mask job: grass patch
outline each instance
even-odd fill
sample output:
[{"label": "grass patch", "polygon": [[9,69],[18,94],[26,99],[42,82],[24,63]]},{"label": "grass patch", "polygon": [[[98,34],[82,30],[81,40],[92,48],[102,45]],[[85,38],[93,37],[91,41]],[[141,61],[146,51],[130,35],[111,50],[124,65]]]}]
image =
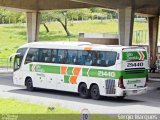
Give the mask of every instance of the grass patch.
[{"label": "grass patch", "polygon": [[13,99],[0,99],[0,108],[1,106],[0,114],[71,114],[69,113],[77,114],[80,112],[76,111],[75,111],[60,107],[61,106],[52,106],[48,107],[43,105],[28,103],[29,102],[24,102]]},{"label": "grass patch", "polygon": [[[9,118],[11,117],[18,118],[18,120],[54,120],[79,120],[81,116],[80,112],[78,111],[72,110],[58,106],[47,107],[47,106],[35,104],[30,103],[26,102],[19,101],[14,99],[2,99],[1,97],[0,102],[0,119],[3,118],[3,119],[7,117]],[[113,118],[106,115],[91,115],[89,116],[91,120],[118,120],[115,118]]]},{"label": "grass patch", "polygon": [[[69,25],[68,28],[72,35],[71,37],[67,37],[65,32],[63,28],[60,23],[56,22],[52,23],[47,23],[47,25],[49,28],[50,32],[48,33],[47,34],[43,25],[40,26],[40,32],[39,37],[40,41],[78,41],[79,32],[80,33],[117,33],[118,31],[118,22],[114,20],[113,21],[109,21],[103,20],[105,21],[90,21],[74,22],[69,22],[68,25]],[[17,48],[22,45],[26,43],[27,43],[26,28],[26,24],[17,24],[13,25],[0,25],[0,58],[8,58],[12,53],[16,52]],[[135,22],[134,29],[134,31],[140,30],[144,31],[147,30],[147,23],[143,22]],[[134,40],[133,40],[134,42],[136,41]]]}]

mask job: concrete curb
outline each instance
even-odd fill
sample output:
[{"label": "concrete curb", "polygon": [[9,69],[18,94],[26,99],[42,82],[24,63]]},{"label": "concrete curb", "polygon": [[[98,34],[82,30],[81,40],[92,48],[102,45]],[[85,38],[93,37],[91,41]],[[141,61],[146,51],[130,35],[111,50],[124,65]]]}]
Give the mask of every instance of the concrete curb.
[{"label": "concrete curb", "polygon": [[160,78],[149,78],[149,81],[160,82]]}]

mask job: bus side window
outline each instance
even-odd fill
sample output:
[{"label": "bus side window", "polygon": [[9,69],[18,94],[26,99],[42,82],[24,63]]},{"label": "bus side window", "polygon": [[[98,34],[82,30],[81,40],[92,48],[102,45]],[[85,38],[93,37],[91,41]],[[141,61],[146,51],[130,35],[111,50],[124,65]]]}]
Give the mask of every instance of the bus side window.
[{"label": "bus side window", "polygon": [[107,67],[108,65],[108,61],[109,63],[107,56],[106,55],[106,51],[98,51],[97,58],[97,66]]},{"label": "bus side window", "polygon": [[97,52],[95,51],[90,52],[92,53],[92,66],[96,66],[97,56],[96,57]]},{"label": "bus side window", "polygon": [[51,49],[48,49],[45,57],[45,62],[49,63],[50,61],[51,63]]},{"label": "bus side window", "polygon": [[111,66],[115,64],[116,60],[117,54],[116,52],[108,51],[110,52],[106,52],[106,56],[108,60],[108,62],[107,66]]},{"label": "bus side window", "polygon": [[38,53],[39,49],[35,48],[31,48],[28,52],[25,62],[25,64],[32,62],[38,62]]},{"label": "bus side window", "polygon": [[58,63],[58,59],[57,55],[58,53],[56,52],[59,52],[55,49],[52,50],[51,61],[53,63]]},{"label": "bus side window", "polygon": [[97,55],[97,66],[102,66],[103,62],[103,56],[102,52],[99,52],[98,50]]},{"label": "bus side window", "polygon": [[65,50],[59,49],[58,52],[58,63],[63,64],[65,64],[67,59],[67,50]]},{"label": "bus side window", "polygon": [[92,66],[93,61],[92,58],[93,60],[92,56],[92,52],[90,51],[86,51],[88,52],[87,56],[86,54],[85,65]]},{"label": "bus side window", "polygon": [[85,61],[85,58],[83,54],[81,53],[84,51],[80,50],[78,52],[78,65],[84,65]]},{"label": "bus side window", "polygon": [[77,60],[78,62],[77,57],[77,53],[78,55],[77,50],[68,50],[67,63],[68,64],[77,64]]},{"label": "bus side window", "polygon": [[51,49],[40,49],[39,52],[39,62],[43,62],[48,63],[51,61]]}]

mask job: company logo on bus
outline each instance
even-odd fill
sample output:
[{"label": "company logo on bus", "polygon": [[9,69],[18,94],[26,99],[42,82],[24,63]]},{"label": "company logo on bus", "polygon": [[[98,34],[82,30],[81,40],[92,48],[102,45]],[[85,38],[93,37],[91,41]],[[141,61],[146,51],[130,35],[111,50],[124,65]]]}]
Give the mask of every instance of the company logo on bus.
[{"label": "company logo on bus", "polygon": [[131,53],[127,53],[127,56],[128,60],[135,60],[139,59],[139,57],[134,55],[134,54],[130,52]]},{"label": "company logo on bus", "polygon": [[133,57],[133,53],[127,53],[127,57],[130,58],[128,57]]}]

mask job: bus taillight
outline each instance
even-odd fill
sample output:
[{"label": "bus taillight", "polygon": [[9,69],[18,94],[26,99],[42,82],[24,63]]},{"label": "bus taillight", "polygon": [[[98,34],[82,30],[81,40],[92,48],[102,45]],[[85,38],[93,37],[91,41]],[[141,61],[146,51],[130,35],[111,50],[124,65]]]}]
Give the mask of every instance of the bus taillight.
[{"label": "bus taillight", "polygon": [[123,77],[122,75],[119,79],[118,83],[118,87],[123,88],[121,89],[125,89],[123,82]]}]

